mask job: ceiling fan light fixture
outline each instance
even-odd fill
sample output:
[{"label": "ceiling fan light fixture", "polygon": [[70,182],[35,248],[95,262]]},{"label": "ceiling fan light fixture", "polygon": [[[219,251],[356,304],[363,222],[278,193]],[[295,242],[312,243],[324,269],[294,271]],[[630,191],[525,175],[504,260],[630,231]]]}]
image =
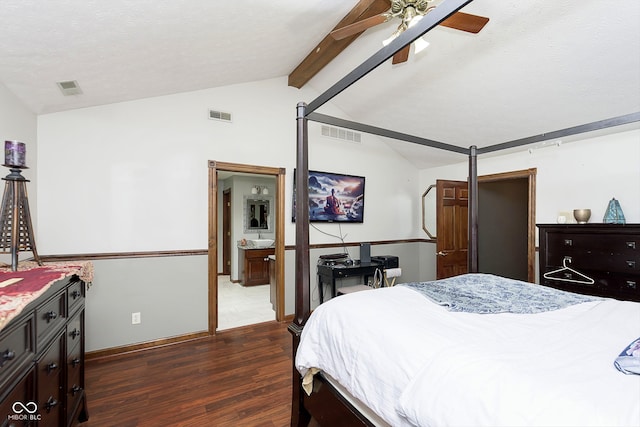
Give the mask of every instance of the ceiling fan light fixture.
[{"label": "ceiling fan light fixture", "polygon": [[418,54],[427,48],[427,47],[431,44],[422,37],[419,38],[414,41],[415,53],[416,54]]},{"label": "ceiling fan light fixture", "polygon": [[411,22],[417,15],[416,9],[413,6],[409,5],[407,6],[406,6],[404,10],[404,14],[402,18],[403,22],[404,23],[408,26],[412,26]]},{"label": "ceiling fan light fixture", "polygon": [[395,38],[397,38],[400,33],[399,31],[395,31],[391,36],[386,39],[382,41],[382,45],[385,46],[389,45]]}]

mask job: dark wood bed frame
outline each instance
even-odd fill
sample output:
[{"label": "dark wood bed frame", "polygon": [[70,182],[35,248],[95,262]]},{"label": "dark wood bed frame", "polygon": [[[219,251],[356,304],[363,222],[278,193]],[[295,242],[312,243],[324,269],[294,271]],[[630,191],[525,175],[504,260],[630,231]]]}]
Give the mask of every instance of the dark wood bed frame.
[{"label": "dark wood bed frame", "polygon": [[[296,201],[295,308],[294,321],[288,328],[293,338],[293,357],[294,361],[303,328],[311,312],[310,297],[309,220],[308,187],[308,120],[322,123],[468,155],[469,167],[469,205],[468,272],[478,272],[478,250],[477,155],[534,143],[631,123],[640,121],[640,112],[625,115],[480,148],[473,146],[465,148],[325,115],[314,111],[393,56],[397,52],[423,35],[473,0],[446,0],[416,24],[405,31],[388,45],[384,47],[309,104],[301,102],[297,105],[297,148]],[[313,393],[308,397],[301,386],[301,378],[293,363],[292,405],[291,426],[325,425],[330,426],[374,426],[372,422],[352,405],[321,375],[316,375]]]}]

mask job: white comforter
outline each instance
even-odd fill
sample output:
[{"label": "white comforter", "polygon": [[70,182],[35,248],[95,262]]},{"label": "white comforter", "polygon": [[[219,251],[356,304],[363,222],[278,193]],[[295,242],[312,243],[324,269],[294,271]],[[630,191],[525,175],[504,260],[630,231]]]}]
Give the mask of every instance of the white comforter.
[{"label": "white comforter", "polygon": [[536,314],[477,314],[449,312],[411,289],[398,286],[333,298],[316,309],[305,326],[296,358],[296,367],[304,376],[311,367],[327,373],[392,426],[488,425],[493,426],[588,425],[640,425],[640,376],[623,374],[615,369],[612,361],[629,343],[640,336],[640,303],[607,300],[585,303],[554,311]]}]

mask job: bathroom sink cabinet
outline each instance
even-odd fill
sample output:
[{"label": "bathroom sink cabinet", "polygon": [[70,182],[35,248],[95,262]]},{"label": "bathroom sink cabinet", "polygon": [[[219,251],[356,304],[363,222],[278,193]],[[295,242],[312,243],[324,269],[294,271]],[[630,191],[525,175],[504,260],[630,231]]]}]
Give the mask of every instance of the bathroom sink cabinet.
[{"label": "bathroom sink cabinet", "polygon": [[269,269],[269,255],[274,255],[276,249],[272,248],[267,248],[265,249],[239,249],[239,268],[240,266],[239,279],[242,286],[252,286],[270,284]]}]

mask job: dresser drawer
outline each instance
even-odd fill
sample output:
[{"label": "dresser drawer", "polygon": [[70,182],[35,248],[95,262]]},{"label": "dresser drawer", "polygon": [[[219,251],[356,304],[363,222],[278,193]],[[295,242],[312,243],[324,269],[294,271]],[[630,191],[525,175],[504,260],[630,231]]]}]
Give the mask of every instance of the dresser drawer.
[{"label": "dresser drawer", "polygon": [[40,306],[36,308],[36,331],[37,335],[36,342],[36,348],[38,352],[47,345],[53,334],[60,330],[66,320],[66,292],[61,292]]},{"label": "dresser drawer", "polygon": [[3,389],[2,398],[0,402],[0,427],[33,425],[33,420],[37,419],[38,415],[37,409],[32,415],[29,411],[33,412],[34,406],[29,402],[32,402],[35,388],[35,372],[32,367],[23,378],[16,384],[8,390],[8,394],[5,395]]},{"label": "dresser drawer", "polygon": [[624,274],[636,274],[640,275],[640,256],[618,255],[607,253],[586,252],[568,249],[564,250],[549,250],[546,256],[546,265],[553,269],[553,267],[558,268],[562,266],[565,259],[567,259],[567,265],[573,268],[581,271],[586,270],[606,271]]},{"label": "dresser drawer", "polygon": [[37,362],[36,366],[37,372],[36,381],[38,389],[37,392],[37,400],[39,411],[42,416],[42,421],[37,425],[42,426],[55,426],[60,425],[63,407],[63,398],[64,396],[62,391],[64,364],[66,360],[64,353],[64,334],[60,333],[54,339],[50,346]]},{"label": "dresser drawer", "polygon": [[547,236],[548,246],[549,250],[553,248],[558,249],[562,248],[567,249],[571,249],[596,254],[602,254],[625,255],[632,257],[640,256],[640,237],[630,234],[597,234],[575,233],[556,233],[550,232]]},{"label": "dresser drawer", "polygon": [[615,298],[636,301],[640,301],[640,276],[615,275],[611,274],[607,275],[604,275],[596,280],[597,285],[604,291],[603,295],[610,295]]},{"label": "dresser drawer", "polygon": [[84,391],[84,375],[83,377],[84,362],[80,345],[76,345],[67,356],[67,365],[66,398],[67,406],[66,411],[68,420],[71,420],[79,405],[82,399]]},{"label": "dresser drawer", "polygon": [[547,232],[546,237],[546,245],[544,253],[544,263],[548,266],[562,266],[563,260],[568,257],[571,261],[568,265],[575,269],[603,271],[627,274],[640,274],[640,237],[634,234],[612,233],[603,233],[599,234],[580,232]]},{"label": "dresser drawer", "polygon": [[4,390],[7,382],[18,371],[33,361],[35,353],[34,338],[34,327],[33,316],[26,316],[13,323],[0,332],[0,390]]},{"label": "dresser drawer", "polygon": [[72,317],[69,321],[67,325],[67,349],[71,350],[74,347],[81,342],[84,332],[84,310],[81,310]]},{"label": "dresser drawer", "polygon": [[68,313],[72,313],[80,306],[84,300],[85,296],[85,290],[84,283],[77,276],[73,276],[71,283],[67,289],[67,293]]},{"label": "dresser drawer", "polygon": [[[595,271],[583,270],[584,274],[594,279],[594,284],[581,283],[543,278],[541,284],[563,290],[577,293],[614,298],[623,300],[640,301],[640,276],[617,274]],[[568,280],[580,281],[585,279],[574,273],[568,272],[564,272],[553,276]]]}]

